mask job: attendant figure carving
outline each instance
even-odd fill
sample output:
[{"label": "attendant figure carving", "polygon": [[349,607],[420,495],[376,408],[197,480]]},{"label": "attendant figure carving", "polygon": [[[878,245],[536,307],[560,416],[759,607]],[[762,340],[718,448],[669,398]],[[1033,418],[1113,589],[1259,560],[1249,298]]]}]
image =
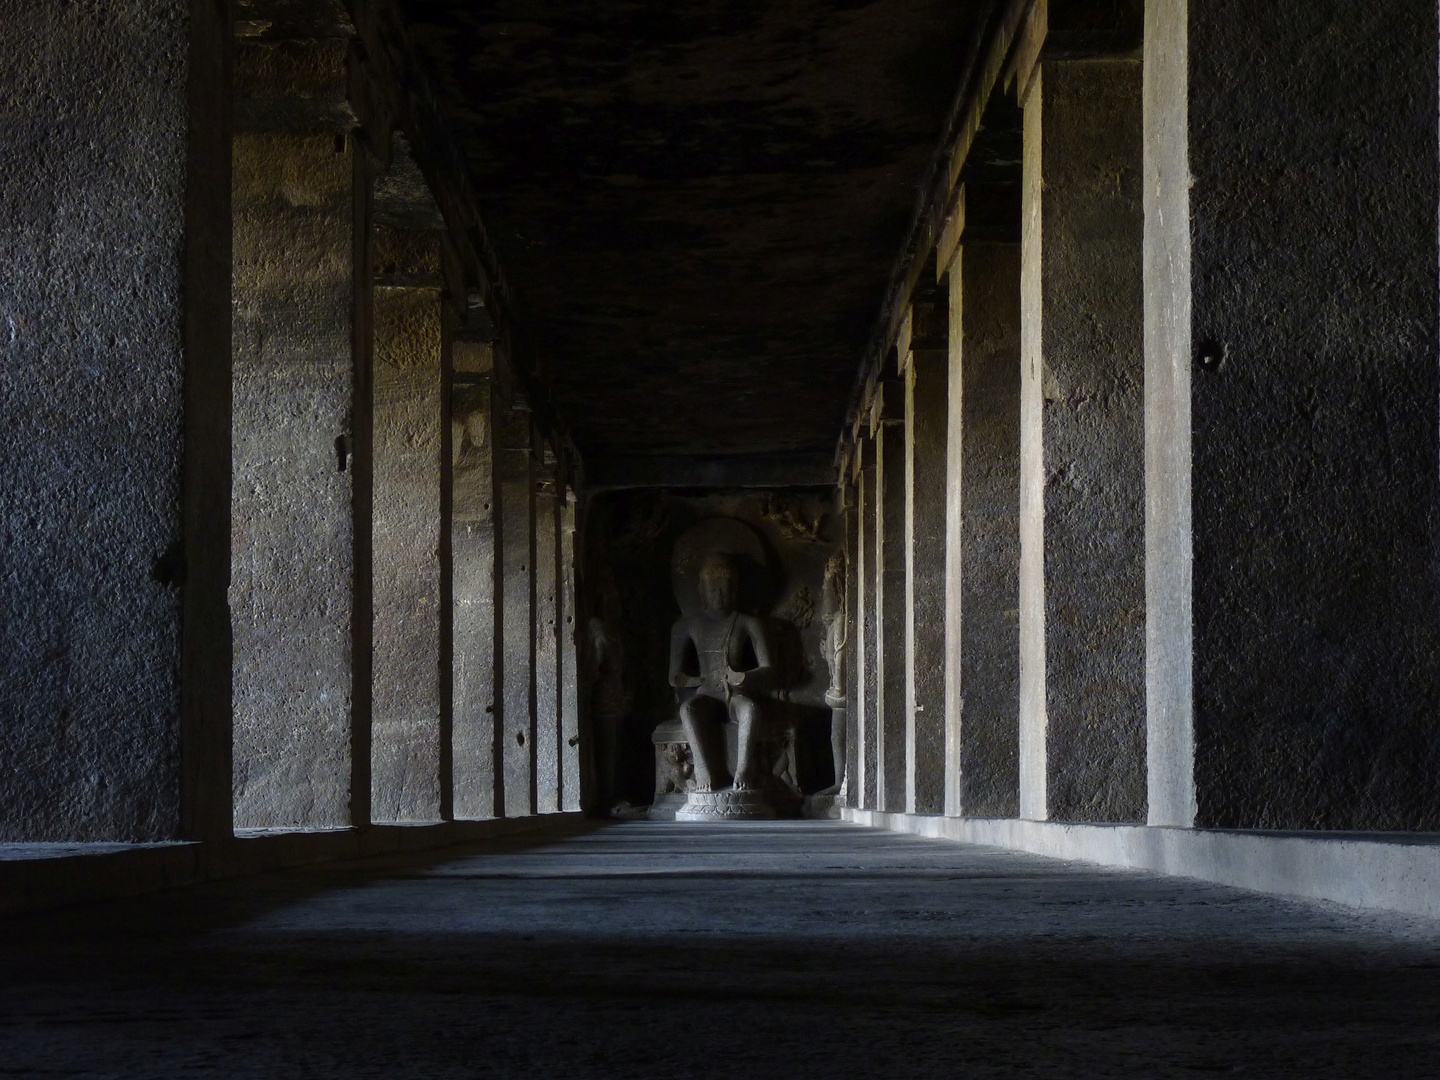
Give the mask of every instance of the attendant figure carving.
[{"label": "attendant figure carving", "polygon": [[846,604],[846,556],[838,550],[827,563],[822,594],[821,613],[826,632],[821,647],[829,672],[829,685],[825,694],[825,701],[831,708],[831,744],[834,784],[816,794],[821,797],[838,795],[844,787],[845,773],[847,711],[845,656],[848,632]]}]

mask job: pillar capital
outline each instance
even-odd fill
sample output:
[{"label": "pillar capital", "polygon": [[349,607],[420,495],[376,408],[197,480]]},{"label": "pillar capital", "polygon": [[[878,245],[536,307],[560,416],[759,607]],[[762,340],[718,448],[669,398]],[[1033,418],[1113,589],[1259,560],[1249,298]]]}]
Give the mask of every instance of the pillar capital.
[{"label": "pillar capital", "polygon": [[877,382],[870,413],[870,432],[872,439],[877,437],[880,426],[895,423],[903,423],[905,418],[905,383],[903,379],[897,377],[881,379]]}]

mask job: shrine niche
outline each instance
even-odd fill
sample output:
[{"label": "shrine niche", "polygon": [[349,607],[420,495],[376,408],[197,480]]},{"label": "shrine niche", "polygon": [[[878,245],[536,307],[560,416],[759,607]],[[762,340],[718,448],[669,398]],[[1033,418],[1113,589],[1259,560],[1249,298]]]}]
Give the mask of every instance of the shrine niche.
[{"label": "shrine niche", "polygon": [[700,494],[639,491],[596,497],[589,521],[587,550],[591,580],[606,583],[606,635],[623,647],[627,669],[613,676],[629,687],[626,716],[596,714],[597,770],[613,813],[685,820],[759,819],[807,815],[832,816],[843,799],[844,702],[831,694],[835,598],[832,505],[828,492],[747,492]]},{"label": "shrine niche", "polygon": [[680,820],[772,818],[802,798],[795,769],[795,728],[776,697],[789,678],[772,621],[750,612],[757,606],[743,598],[747,580],[765,580],[765,551],[754,529],[731,518],[713,518],[691,527],[677,540],[672,558],[672,578],[681,618],[672,626],[668,682],[677,690],[678,719],[661,723],[652,737],[668,762],[689,759],[683,786],[670,777],[671,792],[657,792],[656,814],[663,813],[666,794],[685,795],[673,815]]}]

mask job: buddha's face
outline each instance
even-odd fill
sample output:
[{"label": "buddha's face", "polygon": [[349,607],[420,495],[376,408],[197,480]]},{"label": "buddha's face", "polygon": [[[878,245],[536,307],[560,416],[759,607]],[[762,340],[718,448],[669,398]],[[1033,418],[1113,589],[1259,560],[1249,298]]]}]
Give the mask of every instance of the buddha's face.
[{"label": "buddha's face", "polygon": [[734,610],[737,597],[738,581],[734,568],[728,561],[714,560],[705,564],[699,576],[699,590],[706,611],[724,613]]}]

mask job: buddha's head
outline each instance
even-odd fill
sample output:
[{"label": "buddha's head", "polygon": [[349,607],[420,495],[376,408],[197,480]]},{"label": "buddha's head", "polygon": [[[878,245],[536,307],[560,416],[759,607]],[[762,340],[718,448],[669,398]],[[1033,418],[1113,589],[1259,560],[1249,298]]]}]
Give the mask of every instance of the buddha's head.
[{"label": "buddha's head", "polygon": [[727,613],[735,609],[739,585],[739,570],[735,559],[731,555],[716,552],[707,557],[699,572],[699,591],[705,609],[712,612]]}]

